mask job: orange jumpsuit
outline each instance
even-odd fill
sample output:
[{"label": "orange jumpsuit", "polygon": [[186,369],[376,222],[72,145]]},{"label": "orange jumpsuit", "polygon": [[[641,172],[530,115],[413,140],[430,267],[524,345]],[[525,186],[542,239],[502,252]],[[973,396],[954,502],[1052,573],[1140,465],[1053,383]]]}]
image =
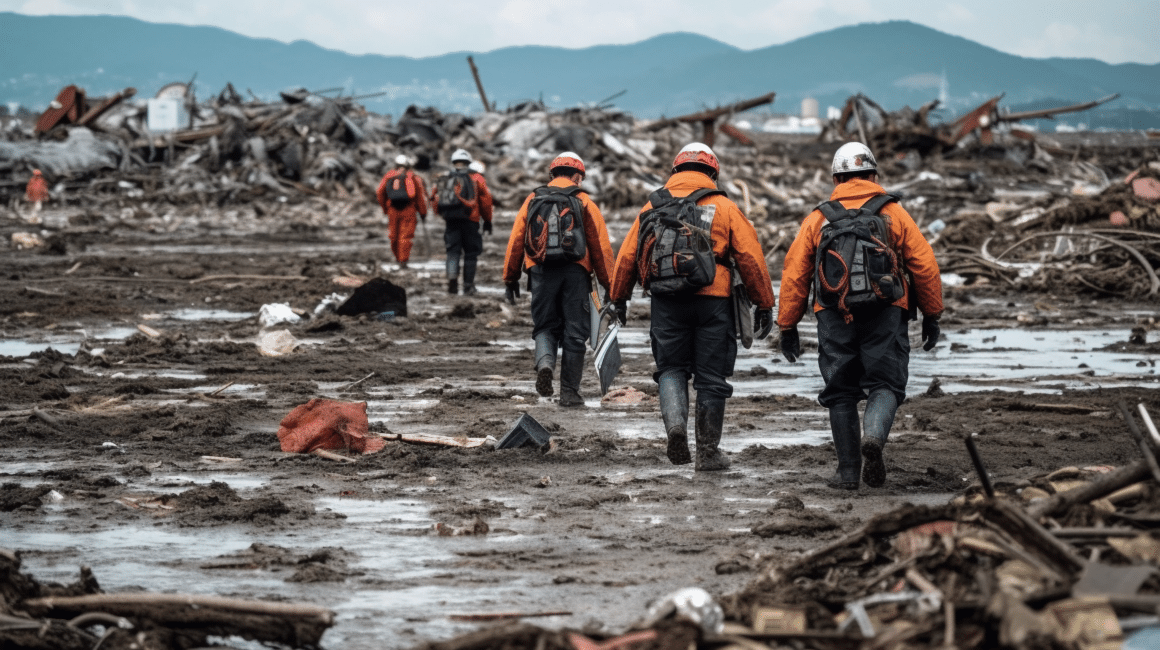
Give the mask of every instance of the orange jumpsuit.
[{"label": "orange jumpsuit", "polygon": [[[388,217],[388,236],[390,241],[392,252],[400,264],[406,264],[409,259],[418,218],[426,218],[427,208],[426,191],[422,178],[410,170],[395,169],[385,174],[377,189],[376,197],[383,211]],[[401,174],[405,174],[409,193],[412,197],[412,201],[401,208],[394,207],[386,197],[387,182]]]},{"label": "orange jumpsuit", "polygon": [[[904,296],[893,304],[905,310],[909,309],[912,292],[917,299],[917,306],[925,316],[939,317],[943,310],[941,279],[937,262],[929,244],[905,209],[895,201],[884,206],[881,214],[889,223],[891,234],[891,245],[914,278],[914,286],[905,286]],[[805,314],[809,292],[815,276],[816,252],[825,218],[820,211],[815,210],[806,217],[786,256],[780,291],[778,322],[779,330],[794,328]],[[886,193],[877,183],[863,179],[854,179],[835,187],[829,200],[839,200],[846,208],[858,208],[872,197]],[[815,302],[814,311],[822,311],[822,307]]]},{"label": "orange jumpsuit", "polygon": [[29,179],[26,188],[26,199],[31,202],[38,202],[47,201],[49,198],[47,183],[42,175],[36,174]]}]

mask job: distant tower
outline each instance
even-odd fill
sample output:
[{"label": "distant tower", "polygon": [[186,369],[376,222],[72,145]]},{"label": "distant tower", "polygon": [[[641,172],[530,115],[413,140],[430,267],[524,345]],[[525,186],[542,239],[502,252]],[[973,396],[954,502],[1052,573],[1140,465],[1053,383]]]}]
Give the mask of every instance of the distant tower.
[{"label": "distant tower", "polygon": [[810,97],[805,97],[801,103],[801,117],[804,119],[812,118],[817,120],[819,111],[819,105],[817,99]]}]

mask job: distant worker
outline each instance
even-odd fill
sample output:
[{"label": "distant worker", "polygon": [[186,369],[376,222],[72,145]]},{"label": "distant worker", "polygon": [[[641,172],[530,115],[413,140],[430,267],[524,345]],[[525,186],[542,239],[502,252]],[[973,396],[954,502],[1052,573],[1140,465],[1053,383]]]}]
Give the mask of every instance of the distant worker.
[{"label": "distant worker", "polygon": [[33,174],[26,186],[26,199],[33,204],[33,215],[37,215],[41,211],[43,202],[49,200],[48,186],[46,181],[39,169],[34,169]]},{"label": "distant worker", "polygon": [[664,187],[653,192],[622,243],[616,263],[611,296],[622,325],[627,320],[627,304],[637,280],[652,295],[650,335],[660,399],[661,412],[667,437],[667,456],[674,465],[691,462],[687,433],[689,377],[697,391],[695,425],[696,471],[715,471],[728,469],[730,462],[719,449],[726,400],[733,392],[727,380],[733,373],[737,352],[735,309],[732,298],[734,268],[740,279],[739,288],[755,306],[753,327],[755,338],[765,338],[772,329],[774,298],[768,269],[755,229],[734,202],[715,186],[720,168],[716,155],[705,144],[693,143],[680,150],[672,165],[672,174]]},{"label": "distant worker", "polygon": [[526,271],[530,279],[531,304],[537,393],[545,397],[553,394],[553,375],[558,348],[562,350],[559,405],[565,407],[584,406],[579,391],[585,356],[585,342],[590,336],[589,294],[592,289],[591,274],[595,273],[598,284],[608,292],[614,259],[604,219],[598,207],[579,186],[585,175],[585,165],[577,153],[563,152],[549,164],[550,182],[528,196],[516,216],[508,243],[503,274],[507,300],[514,305],[520,293],[521,272]]},{"label": "distant worker", "polygon": [[448,293],[454,295],[458,293],[458,280],[461,254],[463,259],[463,295],[476,295],[475,278],[478,258],[484,248],[480,230],[481,218],[483,233],[492,234],[492,197],[482,174],[470,170],[471,156],[466,150],[458,149],[451,156],[452,170],[437,180],[431,195],[433,209],[445,219],[446,272],[448,281]]},{"label": "distant worker", "polygon": [[[847,143],[838,149],[832,161],[832,196],[806,217],[785,258],[778,319],[783,355],[792,363],[802,354],[797,326],[807,307],[807,297],[813,284],[819,344],[818,364],[825,383],[818,402],[828,410],[838,463],[836,474],[826,482],[833,488],[855,490],[860,479],[873,488],[883,485],[887,474],[882,453],[898,406],[905,398],[910,347],[907,326],[916,306],[923,314],[921,333],[924,351],[933,349],[940,335],[939,318],[943,310],[940,271],[931,247],[897,198],[878,185],[877,164],[872,152],[862,143]],[[864,435],[859,426],[858,401],[866,400]]]},{"label": "distant worker", "polygon": [[403,153],[395,158],[396,167],[385,174],[376,191],[377,200],[388,219],[388,235],[392,252],[402,269],[407,269],[418,219],[426,220],[428,211],[425,187],[422,178],[412,170],[409,158]]}]

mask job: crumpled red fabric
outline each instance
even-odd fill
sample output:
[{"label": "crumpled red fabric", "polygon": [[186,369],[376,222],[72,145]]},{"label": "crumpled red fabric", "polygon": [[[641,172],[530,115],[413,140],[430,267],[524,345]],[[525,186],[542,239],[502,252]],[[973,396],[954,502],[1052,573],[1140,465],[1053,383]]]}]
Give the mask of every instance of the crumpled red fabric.
[{"label": "crumpled red fabric", "polygon": [[384,440],[376,437],[368,438],[367,402],[350,403],[317,398],[296,407],[281,421],[278,436],[282,451],[294,453],[309,453],[318,449],[337,450],[341,449],[367,454],[381,450],[385,444]]}]

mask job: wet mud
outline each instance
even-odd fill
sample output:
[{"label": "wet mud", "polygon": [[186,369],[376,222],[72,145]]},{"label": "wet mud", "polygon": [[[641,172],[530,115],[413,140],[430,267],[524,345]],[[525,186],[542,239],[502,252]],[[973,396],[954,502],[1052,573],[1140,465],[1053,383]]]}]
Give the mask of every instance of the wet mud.
[{"label": "wet mud", "polygon": [[[726,473],[702,474],[668,464],[656,401],[602,405],[591,370],[583,378],[584,409],[564,409],[535,393],[527,297],[516,308],[505,305],[499,276],[509,214],[501,218],[480,264],[479,297],[447,296],[438,245],[429,259],[420,240],[410,270],[397,269],[373,219],[356,214],[331,228],[273,234],[260,220],[225,232],[63,231],[53,252],[0,252],[4,281],[0,288],[0,546],[20,550],[24,569],[44,582],[72,583],[81,565],[91,565],[105,591],[145,590],[303,601],[333,608],[340,616],[323,643],[334,648],[404,648],[475,628],[450,616],[462,613],[568,611],[538,624],[616,632],[641,617],[649,600],[692,584],[722,596],[740,591],[770,557],[786,557],[836,538],[873,515],[907,503],[941,506],[977,481],[961,438],[973,433],[996,484],[1018,484],[1059,467],[1133,462],[1139,454],[1113,409],[1120,399],[1157,408],[1155,306],[1069,295],[1006,293],[996,287],[950,288],[943,341],[934,353],[912,352],[911,381],[886,452],[888,479],[883,488],[836,493],[823,484],[834,468],[827,416],[813,398],[820,387],[810,321],[801,327],[807,352],[799,364],[784,363],[769,340],[740,353],[722,442],[734,465]],[[294,407],[316,397],[367,402],[372,431],[500,438],[525,411],[546,427],[555,441],[550,451],[430,448],[395,442],[350,464],[279,451],[277,424]],[[325,296],[351,291],[334,279],[381,275],[408,289],[407,318],[321,316],[286,326],[301,343],[286,357],[259,354],[257,313],[263,304],[285,302],[309,315]],[[625,363],[616,385],[655,396],[647,333],[647,304],[637,300],[621,340]],[[218,276],[271,275],[282,279],[201,279]],[[614,237],[629,224],[613,216]]]}]

